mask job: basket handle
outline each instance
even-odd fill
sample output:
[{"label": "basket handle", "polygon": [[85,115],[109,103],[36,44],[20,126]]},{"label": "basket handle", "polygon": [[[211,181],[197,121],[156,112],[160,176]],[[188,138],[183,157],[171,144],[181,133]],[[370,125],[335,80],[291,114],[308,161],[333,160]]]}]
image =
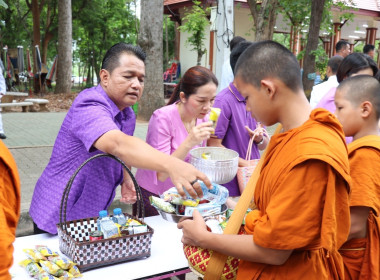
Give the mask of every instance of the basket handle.
[{"label": "basket handle", "polygon": [[110,154],[98,154],[91,157],[81,164],[74,173],[69,180],[64,190],[61,201],[60,208],[60,223],[65,231],[67,231],[67,216],[66,214],[68,198],[73,182],[76,176],[83,167],[89,162],[95,159],[104,157],[108,157],[113,159],[119,162],[124,168],[128,173],[132,179],[136,192],[137,202],[136,200],[137,206],[137,213],[138,217],[144,219],[145,215],[142,196],[140,187],[132,173],[122,160],[115,156]]},{"label": "basket handle", "polygon": [[254,141],[254,137],[251,137],[249,141],[248,148],[246,154],[245,160],[247,161],[250,160],[251,156],[252,146]]}]

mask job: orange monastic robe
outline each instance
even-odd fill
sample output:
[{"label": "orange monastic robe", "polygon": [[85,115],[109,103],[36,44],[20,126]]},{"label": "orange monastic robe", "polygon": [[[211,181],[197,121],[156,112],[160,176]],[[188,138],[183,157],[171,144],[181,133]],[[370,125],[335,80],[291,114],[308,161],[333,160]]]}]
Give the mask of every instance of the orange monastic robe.
[{"label": "orange monastic robe", "polygon": [[345,275],[345,279],[380,280],[380,183],[380,136],[369,135],[361,138],[348,145],[350,167],[352,182],[352,191],[350,199],[350,206],[363,206],[371,208],[367,222],[367,234],[366,238],[351,239],[344,244],[340,251],[344,261]]},{"label": "orange monastic robe", "polygon": [[258,209],[247,215],[245,228],[248,234],[252,234],[255,244],[263,247],[281,250],[294,250],[286,262],[282,265],[270,265],[245,261],[240,262],[238,273],[238,280],[257,279],[289,279],[293,280],[298,279],[316,280],[329,279],[343,279],[343,261],[338,250],[345,241],[349,233],[350,221],[349,214],[349,166],[344,135],[341,127],[334,115],[323,109],[312,110],[309,120],[299,127],[273,136],[269,144],[267,152],[256,188],[254,200]]},{"label": "orange monastic robe", "polygon": [[16,164],[10,152],[1,140],[0,143],[0,257],[0,279],[5,280],[12,279],[8,271],[12,265],[13,259],[13,243],[15,239],[16,229],[20,213],[20,182]]}]

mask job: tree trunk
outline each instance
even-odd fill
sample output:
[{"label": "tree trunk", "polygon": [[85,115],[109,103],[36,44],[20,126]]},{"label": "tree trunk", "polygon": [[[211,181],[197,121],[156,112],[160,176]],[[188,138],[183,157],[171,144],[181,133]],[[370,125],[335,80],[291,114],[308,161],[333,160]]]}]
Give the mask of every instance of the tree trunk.
[{"label": "tree trunk", "polygon": [[71,93],[72,58],[72,19],[71,4],[71,0],[61,0],[58,4],[58,54],[57,77],[57,84],[55,89],[55,93]]},{"label": "tree trunk", "polygon": [[254,22],[255,28],[255,41],[258,41],[272,39],[273,35],[273,31],[276,19],[276,9],[278,5],[278,0],[263,0],[259,2],[256,0],[247,0]]},{"label": "tree trunk", "polygon": [[[38,0],[32,0],[31,8],[33,17],[33,44],[32,48],[33,52],[33,61],[35,62],[36,60],[36,55],[35,46],[38,45],[40,50],[40,13]],[[33,73],[36,73],[37,71],[37,67],[36,63],[34,63],[33,64]]]},{"label": "tree trunk", "polygon": [[141,0],[141,14],[139,36],[138,44],[143,48],[147,55],[145,63],[146,78],[144,82],[144,91],[141,99],[139,102],[139,118],[143,120],[149,120],[153,112],[164,105],[163,74],[163,4],[163,0]]},{"label": "tree trunk", "polygon": [[316,50],[318,46],[319,35],[320,27],[322,20],[324,5],[326,0],[312,0],[311,10],[310,25],[309,27],[308,38],[306,47],[304,60],[303,75],[302,80],[304,88],[305,93],[308,98],[315,80],[308,80],[308,73],[315,73],[315,56],[311,54],[311,51]]}]

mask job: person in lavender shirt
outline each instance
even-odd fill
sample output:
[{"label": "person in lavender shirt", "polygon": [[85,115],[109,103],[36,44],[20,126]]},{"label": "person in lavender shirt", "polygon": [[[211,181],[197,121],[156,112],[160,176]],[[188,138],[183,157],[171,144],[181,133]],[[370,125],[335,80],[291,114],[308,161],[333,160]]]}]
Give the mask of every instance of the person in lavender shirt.
[{"label": "person in lavender shirt", "polygon": [[[257,123],[255,119],[251,115],[251,113],[246,111],[246,102],[236,87],[235,83],[231,82],[228,87],[219,92],[215,99],[214,107],[221,108],[221,114],[218,120],[215,132],[208,141],[208,146],[226,147],[239,153],[239,166],[246,166],[249,164],[245,159],[250,138],[254,136],[254,141],[251,153],[251,159],[256,159],[260,158],[260,151],[265,149],[269,141],[269,137],[264,127]],[[254,43],[247,41],[239,43],[230,54],[230,61],[233,71],[237,61],[241,54]],[[237,197],[241,195],[236,176],[233,180],[223,185],[229,190],[230,197]],[[233,200],[228,200],[227,204],[230,208],[234,208]]]},{"label": "person in lavender shirt", "polygon": [[[133,135],[136,118],[131,108],[140,98],[143,92],[145,75],[145,54],[140,47],[122,43],[118,43],[110,48],[104,56],[100,73],[100,85],[83,91],[76,98],[66,116],[56,139],[50,161],[36,184],[29,213],[33,220],[35,233],[48,232],[53,234],[57,233],[56,225],[59,221],[59,209],[64,188],[76,169],[86,160],[95,154],[104,153],[109,153],[123,160],[126,165],[155,170],[167,174],[182,195],[185,195],[183,187],[194,197],[202,196],[201,186],[196,182],[198,178],[211,188],[211,184],[207,177],[188,163],[158,151]],[[67,220],[98,216],[100,210],[107,209],[113,200],[117,186],[121,184],[122,202],[131,203],[136,202],[136,195],[131,178],[125,173],[119,163],[109,158],[101,158],[90,162],[79,172],[72,185],[67,205]]]},{"label": "person in lavender shirt", "polygon": [[[212,122],[208,121],[208,114],[213,103],[216,94],[218,82],[214,74],[207,68],[200,66],[194,66],[187,70],[174,90],[167,105],[155,111],[150,120],[147,135],[146,142],[155,148],[167,154],[175,157],[186,162],[189,162],[189,151],[194,148],[206,145],[206,141],[210,136],[213,131]],[[149,204],[149,196],[158,196],[173,186],[173,182],[165,173],[142,169],[138,169],[136,178],[142,188],[142,195],[144,199],[145,216],[149,216],[158,215],[157,210]]]}]

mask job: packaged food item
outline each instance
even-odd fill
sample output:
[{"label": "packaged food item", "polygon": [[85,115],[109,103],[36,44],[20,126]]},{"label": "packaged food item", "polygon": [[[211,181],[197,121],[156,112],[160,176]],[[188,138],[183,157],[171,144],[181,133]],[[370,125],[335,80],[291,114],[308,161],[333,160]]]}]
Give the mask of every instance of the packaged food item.
[{"label": "packaged food item", "polygon": [[134,219],[130,219],[132,218],[128,219],[127,223],[125,224],[128,225],[142,225],[140,222]]},{"label": "packaged food item", "polygon": [[59,280],[70,280],[74,278],[74,276],[70,273],[67,271],[63,271],[63,276],[62,274],[59,278]]},{"label": "packaged food item", "polygon": [[210,152],[206,152],[201,154],[201,158],[204,159],[208,160],[211,159],[211,153]]},{"label": "packaged food item", "polygon": [[30,276],[34,278],[38,276],[38,274],[42,272],[42,269],[38,263],[34,262],[30,259],[25,259],[18,264],[23,267],[24,267],[29,275]]},{"label": "packaged food item", "polygon": [[207,219],[205,222],[208,228],[212,233],[223,234],[223,229],[220,224],[218,220],[216,219]]},{"label": "packaged food item", "polygon": [[[219,205],[225,204],[229,196],[229,192],[228,189],[221,185],[214,183],[212,183],[212,189],[208,189],[206,185],[201,181],[198,181],[201,187],[203,194],[203,199],[205,199],[215,204],[221,204]],[[191,197],[190,196],[184,188],[187,197]]]},{"label": "packaged food item", "polygon": [[198,205],[199,204],[199,200],[197,199],[189,198],[183,199],[175,187],[173,187],[169,189],[162,194],[161,197],[164,201],[169,202],[173,204],[178,205],[192,206],[194,207]]},{"label": "packaged food item", "polygon": [[41,272],[43,273],[38,274],[38,280],[58,280],[60,279],[52,275],[45,271]]},{"label": "packaged food item", "polygon": [[102,240],[104,238],[103,235],[102,231],[96,230],[97,231],[93,231],[89,233],[89,240],[91,241]]},{"label": "packaged food item", "polygon": [[48,261],[41,261],[39,262],[43,270],[55,276],[59,276],[63,275],[63,268],[62,270],[59,266],[52,262]]},{"label": "packaged food item", "polygon": [[46,260],[46,257],[45,257],[38,251],[34,249],[23,249],[23,250],[28,257],[35,262],[39,262],[41,260]]},{"label": "packaged food item", "polygon": [[147,225],[143,225],[139,224],[141,225],[132,225],[128,226],[131,227],[133,231],[133,234],[144,233],[148,231]]},{"label": "packaged food item", "polygon": [[214,128],[214,132],[213,132],[214,134],[215,130],[218,118],[219,118],[221,111],[221,109],[219,108],[211,108],[210,114],[209,116],[209,120],[212,121],[213,125],[211,126]]},{"label": "packaged food item", "polygon": [[67,270],[73,266],[75,265],[75,263],[69,259],[63,256],[50,256],[52,257],[48,257],[48,260],[53,263],[54,263],[61,268],[65,270]]},{"label": "packaged food item", "polygon": [[113,209],[113,214],[114,214],[112,218],[114,222],[115,223],[116,223],[122,226],[126,224],[126,218],[124,214],[122,212],[121,208],[117,208]]},{"label": "packaged food item", "polygon": [[57,256],[58,254],[49,249],[46,245],[36,245],[36,250],[40,252],[42,255],[46,257],[51,256]]},{"label": "packaged food item", "polygon": [[68,272],[72,275],[73,275],[74,278],[82,277],[82,273],[81,275],[79,268],[75,265],[71,267]]},{"label": "packaged food item", "polygon": [[201,204],[196,207],[187,207],[186,206],[184,215],[187,216],[192,216],[194,211],[194,210],[198,210],[201,215],[203,216],[212,215],[216,215],[220,213],[221,211],[221,205],[212,203],[208,203],[206,204]]},{"label": "packaged food item", "polygon": [[151,196],[149,197],[151,205],[156,207],[161,210],[168,213],[175,213],[175,209],[173,205],[171,203],[167,202],[160,198],[153,196]]}]

